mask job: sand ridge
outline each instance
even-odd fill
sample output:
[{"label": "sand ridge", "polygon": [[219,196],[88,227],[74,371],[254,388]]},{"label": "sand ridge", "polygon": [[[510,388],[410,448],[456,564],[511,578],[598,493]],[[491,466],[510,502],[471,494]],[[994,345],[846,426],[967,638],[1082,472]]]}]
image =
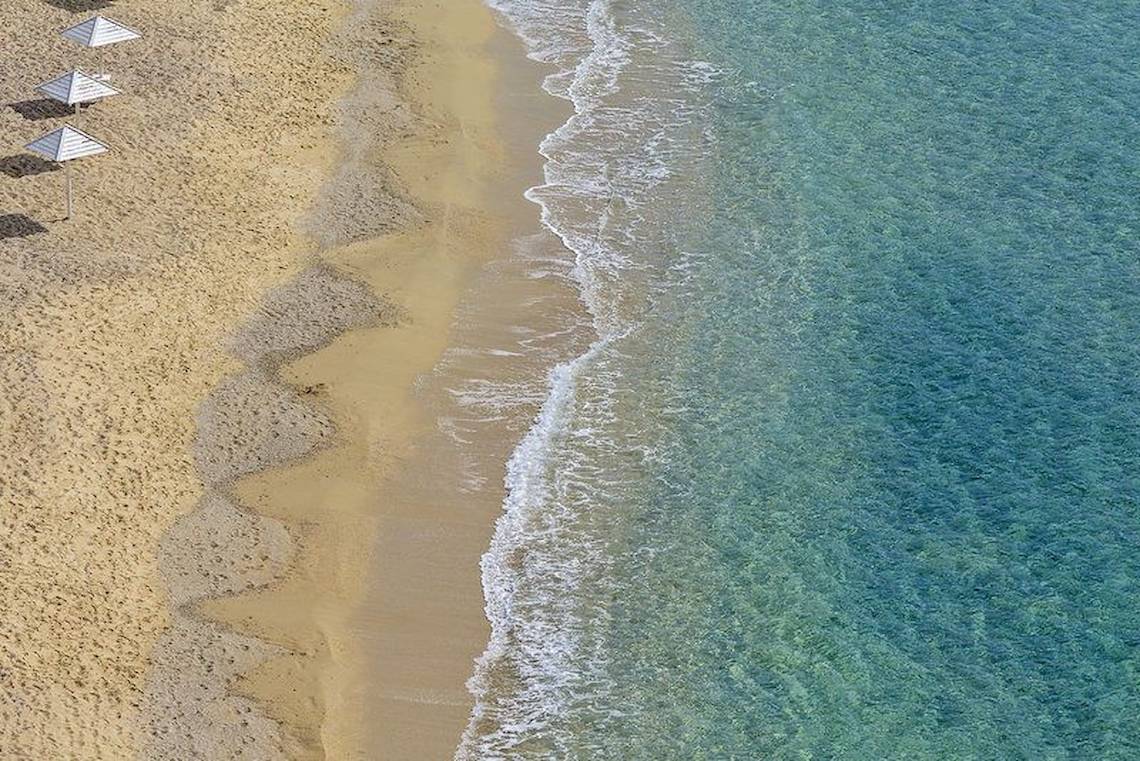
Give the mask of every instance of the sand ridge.
[{"label": "sand ridge", "polygon": [[[282,580],[238,595],[204,600],[201,610],[235,630],[278,645],[285,651],[243,675],[235,685],[304,742],[303,758],[450,758],[472,703],[464,684],[487,636],[479,585],[478,558],[487,542],[500,499],[491,489],[488,503],[472,511],[468,500],[436,506],[408,504],[399,475],[412,463],[418,478],[449,482],[458,472],[433,470],[439,463],[429,451],[439,409],[420,393],[425,374],[431,374],[449,345],[459,302],[485,263],[504,254],[520,224],[532,232],[538,223],[521,190],[541,177],[533,148],[542,132],[526,129],[511,146],[502,139],[502,113],[496,106],[499,60],[490,54],[490,45],[518,46],[479,0],[382,4],[377,31],[386,33],[380,55],[398,55],[399,65],[367,65],[341,106],[345,171],[336,174],[306,222],[317,230],[338,229],[335,222],[355,219],[338,205],[337,183],[359,171],[379,184],[394,177],[416,202],[406,228],[374,238],[354,227],[329,240],[321,257],[396,299],[406,316],[399,329],[356,329],[281,368],[281,375],[293,388],[312,389],[337,426],[336,440],[302,460],[241,478],[234,490],[241,503],[288,523],[296,540],[294,559]],[[515,85],[529,98],[540,77],[530,69]],[[416,585],[398,570],[413,546],[421,557],[408,564]],[[374,129],[379,116],[389,128]]]},{"label": "sand ridge", "polygon": [[281,363],[322,346],[349,329],[397,324],[399,310],[375,296],[369,289],[326,265],[315,264],[269,294],[263,304],[230,341],[231,349],[247,363],[243,370],[222,380],[200,406],[194,450],[197,467],[206,491],[196,510],[178,521],[163,538],[160,555],[173,606],[173,623],[153,650],[143,712],[148,728],[143,757],[161,759],[207,758],[277,759],[319,754],[311,738],[300,737],[279,725],[248,697],[232,694],[231,685],[238,676],[286,652],[282,647],[237,633],[197,613],[196,602],[233,595],[280,580],[293,556],[293,539],[283,522],[240,507],[231,487],[239,477],[298,460],[327,444],[336,432],[332,421],[320,406],[306,399],[306,390],[290,387],[278,377]]}]

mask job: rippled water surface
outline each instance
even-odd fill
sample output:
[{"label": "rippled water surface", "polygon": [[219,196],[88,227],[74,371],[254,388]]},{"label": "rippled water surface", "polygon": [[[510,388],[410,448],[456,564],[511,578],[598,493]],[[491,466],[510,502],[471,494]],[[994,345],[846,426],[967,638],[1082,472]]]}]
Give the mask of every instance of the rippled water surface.
[{"label": "rippled water surface", "polygon": [[495,5],[552,72],[547,90],[574,103],[576,116],[543,144],[547,182],[529,194],[560,238],[593,321],[591,350],[553,371],[547,404],[508,467],[510,494],[483,572],[494,636],[470,683],[478,702],[460,758],[1140,759],[1140,32],[1137,2],[817,3],[798,0],[496,0]]}]

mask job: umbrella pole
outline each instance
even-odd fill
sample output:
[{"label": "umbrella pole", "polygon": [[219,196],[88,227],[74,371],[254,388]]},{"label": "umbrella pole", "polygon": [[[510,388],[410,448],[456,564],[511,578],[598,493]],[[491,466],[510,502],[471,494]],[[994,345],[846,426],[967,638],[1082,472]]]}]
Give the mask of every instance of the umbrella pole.
[{"label": "umbrella pole", "polygon": [[70,220],[73,213],[73,188],[71,168],[70,162],[65,163],[66,185],[66,215],[65,219]]}]

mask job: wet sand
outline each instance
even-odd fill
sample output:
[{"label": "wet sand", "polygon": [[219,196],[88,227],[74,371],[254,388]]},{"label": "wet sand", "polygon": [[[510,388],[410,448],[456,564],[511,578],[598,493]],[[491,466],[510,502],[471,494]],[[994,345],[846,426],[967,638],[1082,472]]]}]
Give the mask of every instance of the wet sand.
[{"label": "wet sand", "polygon": [[[411,243],[429,265],[426,274],[387,273],[388,282],[422,282],[452,262],[461,262],[461,278],[446,295],[450,323],[446,342],[435,344],[417,365],[417,383],[399,387],[392,408],[409,412],[406,444],[384,472],[375,508],[380,527],[361,587],[365,594],[344,624],[343,670],[345,691],[339,710],[349,724],[362,728],[362,757],[381,759],[451,759],[473,707],[466,683],[489,638],[479,564],[502,508],[505,461],[537,412],[545,391],[547,369],[573,349],[569,345],[537,356],[520,348],[519,323],[532,327],[531,339],[551,323],[566,326],[559,308],[581,312],[577,291],[566,279],[555,284],[536,278],[533,262],[519,262],[516,249],[526,239],[537,257],[548,251],[564,256],[562,244],[538,224],[538,208],[523,198],[523,190],[542,181],[537,145],[544,135],[566,119],[569,111],[540,90],[542,68],[525,59],[521,42],[476,4],[463,13],[457,3],[449,15],[435,18],[433,37],[450,55],[423,63],[423,81],[451,83],[464,139],[446,151],[464,158],[444,158],[452,188],[439,222]],[[459,386],[516,381],[532,390],[458,434],[454,420],[469,414],[455,403]],[[392,163],[409,171],[417,158],[398,149]],[[408,295],[417,302],[438,297],[419,287]],[[366,418],[383,419],[392,413],[373,406]],[[413,192],[431,195],[431,181]],[[393,346],[378,356],[402,352]]]},{"label": "wet sand", "polygon": [[[415,383],[446,351],[456,305],[476,274],[535,212],[519,198],[525,174],[537,171],[533,153],[507,153],[495,97],[503,34],[478,0],[317,5],[267,2],[117,3],[104,12],[144,31],[145,39],[93,56],[54,37],[55,31],[86,16],[55,5],[0,0],[6,68],[0,124],[10,143],[0,161],[0,293],[7,308],[0,317],[2,558],[0,632],[0,756],[7,758],[449,758],[468,710],[462,683],[485,640],[476,564],[494,513],[471,517],[460,554],[440,554],[434,586],[463,593],[458,618],[428,618],[420,634],[449,627],[417,653],[391,649],[391,637],[370,638],[359,623],[376,613],[402,622],[407,600],[377,609],[367,588],[377,584],[377,557],[401,535],[383,505],[400,503],[387,489],[435,425],[431,409],[415,397]],[[112,145],[113,153],[77,166],[78,217],[60,223],[61,172],[24,155],[19,146],[67,120],[33,94],[32,86],[79,63],[96,69],[102,60],[126,94],[84,110],[76,124]],[[391,674],[371,665],[407,662],[410,680],[446,691],[446,711],[372,708]],[[420,609],[433,611],[440,600],[424,597]]]}]

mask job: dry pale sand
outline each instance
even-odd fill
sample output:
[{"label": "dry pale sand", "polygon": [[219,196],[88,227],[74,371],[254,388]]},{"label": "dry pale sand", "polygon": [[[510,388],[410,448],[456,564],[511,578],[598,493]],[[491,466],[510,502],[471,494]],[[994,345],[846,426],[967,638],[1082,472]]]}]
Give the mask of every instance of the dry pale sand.
[{"label": "dry pale sand", "polygon": [[[408,400],[410,386],[443,352],[454,303],[477,264],[499,249],[506,233],[486,203],[506,178],[491,100],[495,69],[483,46],[494,25],[478,1],[375,3],[218,0],[0,1],[5,64],[0,87],[0,304],[0,648],[0,758],[396,758],[365,747],[356,673],[368,650],[350,624],[382,522],[375,511],[384,477],[430,423]],[[113,152],[77,165],[78,217],[62,223],[62,171],[26,156],[19,146],[67,120],[33,94],[33,85],[71,67],[103,63],[126,94],[86,109],[75,123],[113,146]],[[54,35],[93,6],[145,32],[145,39],[92,55]],[[443,757],[447,740],[422,757]],[[474,566],[449,570],[476,579]]]}]

